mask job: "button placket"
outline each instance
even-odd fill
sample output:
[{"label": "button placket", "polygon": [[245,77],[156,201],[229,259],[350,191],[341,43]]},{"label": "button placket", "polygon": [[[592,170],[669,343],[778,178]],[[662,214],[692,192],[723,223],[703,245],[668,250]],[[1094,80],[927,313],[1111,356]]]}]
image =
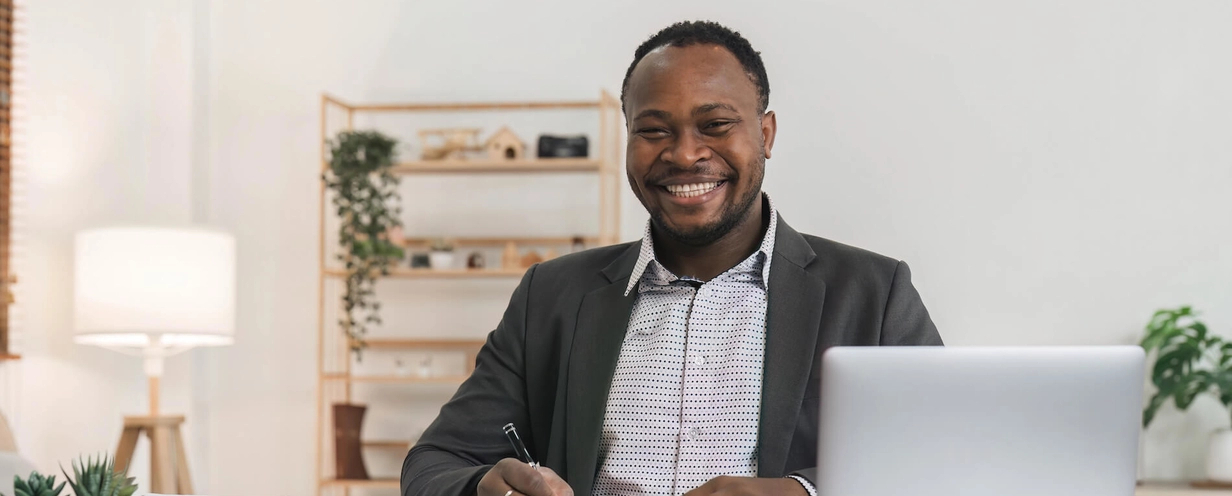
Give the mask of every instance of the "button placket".
[{"label": "button placket", "polygon": [[686,344],[683,360],[684,373],[682,384],[681,439],[678,470],[676,476],[678,489],[690,486],[690,475],[695,474],[704,469],[704,450],[699,442],[701,435],[696,423],[699,419],[697,413],[699,402],[698,392],[700,383],[704,382],[704,372],[699,361],[705,363],[700,354],[701,342],[698,335],[699,312],[704,313],[706,309],[697,307],[697,302],[705,297],[703,292],[709,290],[706,285],[692,289],[692,303],[689,315],[685,322]]}]

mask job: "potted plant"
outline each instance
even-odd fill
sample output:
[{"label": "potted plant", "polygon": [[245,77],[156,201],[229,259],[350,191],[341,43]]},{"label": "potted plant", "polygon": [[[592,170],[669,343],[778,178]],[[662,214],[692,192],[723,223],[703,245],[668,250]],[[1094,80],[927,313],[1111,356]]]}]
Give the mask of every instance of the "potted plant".
[{"label": "potted plant", "polygon": [[452,243],[444,239],[437,239],[432,242],[429,255],[431,268],[435,270],[440,270],[453,268],[454,264],[454,247]]},{"label": "potted plant", "polygon": [[54,476],[45,477],[37,472],[33,472],[24,480],[19,476],[14,476],[14,488],[15,496],[59,496],[67,482],[76,496],[131,496],[138,490],[133,478],[126,475],[126,470],[115,471],[114,460],[106,455],[96,458],[75,460],[71,463],[73,471],[72,477],[61,467],[67,481],[56,485]]},{"label": "potted plant", "polygon": [[67,482],[61,482],[57,485],[55,475],[45,477],[41,474],[37,472],[31,472],[27,479],[23,479],[19,476],[15,475],[13,484],[14,490],[16,496],[59,496]]},{"label": "potted plant", "polygon": [[390,233],[397,233],[401,225],[397,175],[393,174],[396,140],[375,131],[344,131],[328,142],[329,162],[323,180],[332,193],[332,202],[339,218],[338,239],[341,249],[338,258],[344,265],[346,273],[345,288],[342,298],[344,314],[338,323],[347,336],[352,349],[358,353],[364,345],[363,337],[369,324],[380,324],[380,303],[375,300],[375,285],[379,277],[388,275],[391,267],[404,257],[404,252],[398,242],[390,239]]},{"label": "potted plant", "polygon": [[[1157,390],[1144,409],[1143,426],[1148,427],[1159,409],[1170,399],[1180,411],[1186,410],[1198,395],[1210,393],[1232,412],[1232,343],[1210,332],[1188,305],[1175,309],[1158,310],[1148,324],[1141,345],[1148,353],[1154,352],[1156,359],[1150,377]],[[1222,428],[1211,435],[1206,463],[1208,477],[1215,482],[1232,483],[1232,430]]]}]

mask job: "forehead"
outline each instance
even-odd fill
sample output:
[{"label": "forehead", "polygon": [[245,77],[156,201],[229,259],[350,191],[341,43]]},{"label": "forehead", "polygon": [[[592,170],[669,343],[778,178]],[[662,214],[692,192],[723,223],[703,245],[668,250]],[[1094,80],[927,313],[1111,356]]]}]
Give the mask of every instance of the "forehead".
[{"label": "forehead", "polygon": [[753,112],[759,99],[757,87],[738,60],[731,52],[721,46],[709,44],[695,44],[683,47],[664,46],[651,51],[640,61],[630,76],[626,99],[629,115],[634,116],[640,111],[648,109],[688,109],[710,103],[725,103],[744,111]]}]

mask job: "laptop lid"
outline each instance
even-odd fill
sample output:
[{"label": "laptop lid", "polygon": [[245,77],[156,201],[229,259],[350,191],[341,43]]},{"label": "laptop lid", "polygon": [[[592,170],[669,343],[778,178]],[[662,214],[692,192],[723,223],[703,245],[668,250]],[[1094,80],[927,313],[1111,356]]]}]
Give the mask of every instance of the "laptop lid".
[{"label": "laptop lid", "polygon": [[987,348],[894,347],[830,348],[823,357],[817,488],[821,496],[959,496],[963,495],[1036,496],[1128,496],[1135,490],[1144,380],[1144,351],[1136,346],[1102,347],[1039,347]]}]

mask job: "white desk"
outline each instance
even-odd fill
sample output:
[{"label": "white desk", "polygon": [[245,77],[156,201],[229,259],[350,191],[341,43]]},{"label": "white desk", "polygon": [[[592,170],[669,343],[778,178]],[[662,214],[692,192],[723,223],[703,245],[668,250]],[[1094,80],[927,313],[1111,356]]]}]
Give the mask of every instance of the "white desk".
[{"label": "white desk", "polygon": [[1232,496],[1232,490],[1222,489],[1195,489],[1184,483],[1168,484],[1160,484],[1150,483],[1139,487],[1135,493],[1135,496]]}]

